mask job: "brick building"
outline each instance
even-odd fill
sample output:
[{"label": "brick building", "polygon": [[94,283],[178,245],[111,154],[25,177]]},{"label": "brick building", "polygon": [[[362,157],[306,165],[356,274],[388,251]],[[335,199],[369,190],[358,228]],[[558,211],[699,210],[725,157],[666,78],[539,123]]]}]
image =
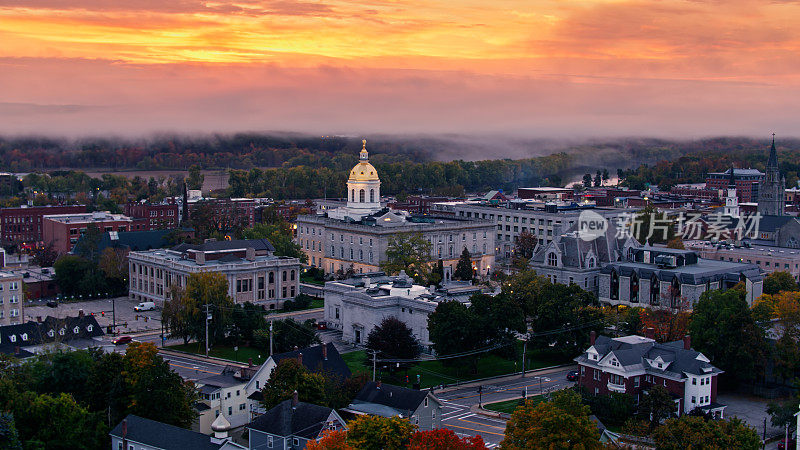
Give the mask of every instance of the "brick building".
[{"label": "brick building", "polygon": [[129,231],[133,222],[131,218],[121,214],[115,214],[105,211],[99,211],[91,213],[44,215],[42,221],[43,241],[46,246],[52,244],[55,251],[59,254],[69,253],[74,247],[80,236],[84,234],[89,226],[95,225],[101,232],[118,231]]},{"label": "brick building", "polygon": [[659,385],[665,387],[673,397],[675,404],[675,415],[679,416],[688,413],[697,408],[717,418],[723,418],[725,405],[717,403],[717,377],[722,371],[711,364],[708,358],[691,348],[691,341],[688,335],[682,340],[660,344],[653,339],[653,329],[648,329],[648,337],[633,335],[615,338],[591,334],[590,347],[582,354],[574,359],[579,365],[579,385],[594,395],[608,395],[613,392],[631,395],[637,404],[651,387]]},{"label": "brick building", "polygon": [[759,198],[759,185],[765,174],[756,169],[738,169],[734,168],[718,173],[708,173],[706,180],[706,188],[709,189],[723,190],[727,189],[730,179],[730,171],[734,170],[734,177],[737,195],[741,203],[757,202]]},{"label": "brick building", "polygon": [[173,198],[165,203],[158,204],[144,203],[130,203],[125,205],[124,210],[125,214],[133,219],[133,225],[130,231],[147,231],[161,229],[173,229],[179,226],[178,204]]},{"label": "brick building", "polygon": [[236,225],[244,227],[251,227],[256,224],[255,213],[256,207],[260,204],[258,199],[238,198],[231,198],[229,199],[214,199],[188,200],[188,215],[190,220],[199,214],[204,215],[213,223],[222,223],[230,225]]},{"label": "brick building", "polygon": [[35,244],[43,242],[43,232],[42,228],[43,216],[49,215],[86,213],[86,205],[52,205],[48,206],[25,206],[13,208],[0,208],[0,237],[3,245],[16,244],[33,247]]}]

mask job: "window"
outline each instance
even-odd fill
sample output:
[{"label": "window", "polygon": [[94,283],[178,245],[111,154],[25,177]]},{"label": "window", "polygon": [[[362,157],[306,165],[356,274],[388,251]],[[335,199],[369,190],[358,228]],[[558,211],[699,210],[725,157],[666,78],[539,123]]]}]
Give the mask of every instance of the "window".
[{"label": "window", "polygon": [[696,385],[697,384],[697,380],[696,378],[692,378],[692,385]]},{"label": "window", "polygon": [[692,396],[691,399],[691,403],[694,404],[696,403],[696,396]]},{"label": "window", "polygon": [[375,202],[375,194],[374,189],[370,189],[370,202],[373,203]]},{"label": "window", "polygon": [[634,377],[634,387],[639,387],[640,385],[640,377],[636,376],[638,377]]},{"label": "window", "polygon": [[610,298],[613,300],[619,300],[619,277],[616,271],[612,270],[610,277]]},{"label": "window", "polygon": [[424,400],[424,407],[428,407],[428,399],[427,396]]},{"label": "window", "polygon": [[557,256],[555,252],[551,252],[549,254],[548,252],[548,258],[547,262],[548,266],[556,267],[557,265]]},{"label": "window", "polygon": [[363,189],[362,188],[359,192],[359,202],[361,203],[365,203],[365,190]]},{"label": "window", "polygon": [[[297,438],[293,438],[293,445],[295,446],[299,446],[299,439]],[[363,194],[363,189],[362,192]]]},{"label": "window", "polygon": [[273,448],[273,436],[269,435],[267,437],[267,447],[269,448]]}]

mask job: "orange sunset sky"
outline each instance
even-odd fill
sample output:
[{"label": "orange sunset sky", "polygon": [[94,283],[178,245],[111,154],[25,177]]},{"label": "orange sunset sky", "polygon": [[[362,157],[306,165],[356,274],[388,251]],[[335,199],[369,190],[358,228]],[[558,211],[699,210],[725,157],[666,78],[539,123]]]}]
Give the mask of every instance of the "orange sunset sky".
[{"label": "orange sunset sky", "polygon": [[774,131],[783,136],[797,135],[800,109],[800,2],[735,0],[639,1],[613,0],[448,0],[320,1],[70,0],[0,0],[0,132],[68,134],[240,131],[296,131],[314,133],[469,133],[552,137],[638,135],[685,137],[725,134],[765,136]]}]

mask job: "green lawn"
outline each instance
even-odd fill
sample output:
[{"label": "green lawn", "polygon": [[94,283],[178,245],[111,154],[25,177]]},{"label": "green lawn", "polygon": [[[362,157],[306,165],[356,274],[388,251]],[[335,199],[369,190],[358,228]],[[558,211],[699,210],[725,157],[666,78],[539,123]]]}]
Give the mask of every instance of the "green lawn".
[{"label": "green lawn", "polygon": [[[209,352],[209,356],[247,363],[249,358],[252,358],[254,364],[262,364],[270,354],[261,350],[249,347],[239,346],[237,351],[233,346],[220,344],[212,347]],[[168,346],[168,349],[203,355],[206,353],[202,342],[193,343]]]},{"label": "green lawn", "polygon": [[[500,402],[485,404],[484,408],[488,410],[504,413],[511,414],[515,409],[523,404],[523,399],[514,399]],[[527,398],[537,404],[543,401],[544,397],[540,395],[538,395]]]},{"label": "green lawn", "polygon": [[320,298],[314,298],[311,303],[310,308],[313,309],[323,308],[324,306],[324,299]]},{"label": "green lawn", "polygon": [[324,286],[325,282],[324,280],[317,280],[312,277],[301,275],[300,277],[300,281],[304,283],[311,284],[320,285]]},{"label": "green lawn", "polygon": [[[406,385],[406,374],[410,385],[415,382],[419,374],[422,388],[430,387],[442,384],[446,384],[515,373],[521,371],[520,364],[521,360],[516,362],[496,355],[481,357],[478,363],[478,372],[473,374],[471,368],[463,365],[445,365],[438,361],[424,361],[416,364],[406,370],[402,369],[392,374],[378,366],[378,376],[388,383]],[[531,369],[551,366],[570,362],[570,358],[542,354],[538,352],[530,352],[526,356],[527,368]],[[347,353],[342,356],[353,373],[365,372],[372,376],[372,366],[365,365],[366,354],[364,350],[355,352]]]}]

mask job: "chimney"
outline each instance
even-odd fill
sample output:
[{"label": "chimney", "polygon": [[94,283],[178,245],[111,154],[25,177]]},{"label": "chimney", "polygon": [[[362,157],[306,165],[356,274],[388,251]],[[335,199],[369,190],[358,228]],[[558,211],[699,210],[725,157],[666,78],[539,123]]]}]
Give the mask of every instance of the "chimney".
[{"label": "chimney", "polygon": [[38,323],[42,323],[42,316],[37,316],[36,318]]},{"label": "chimney", "polygon": [[78,317],[81,318],[85,317],[84,316],[84,312],[83,309],[79,309],[78,313]]},{"label": "chimney", "polygon": [[297,358],[300,365],[304,364],[303,363],[303,354],[301,353],[299,353]]},{"label": "chimney", "polygon": [[127,441],[127,433],[128,429],[127,424],[127,419],[122,420],[121,434],[122,432],[122,443],[123,448],[128,448]]},{"label": "chimney", "polygon": [[253,360],[252,358],[248,358],[248,367],[253,367]]},{"label": "chimney", "polygon": [[690,350],[691,348],[691,336],[687,334],[687,335],[684,336],[683,341],[683,346],[684,350]]},{"label": "chimney", "polygon": [[198,252],[194,252],[196,264],[200,265],[204,265],[206,260],[206,256],[204,252],[200,251],[196,251]]},{"label": "chimney", "polygon": [[380,390],[381,389],[382,381],[378,380],[376,385],[376,389]]},{"label": "chimney", "polygon": [[590,345],[594,346],[596,339],[596,335],[597,337],[596,331],[592,330],[590,333]]},{"label": "chimney", "polygon": [[21,352],[20,348],[19,346],[15,346],[14,349],[14,353],[15,355],[19,355]]},{"label": "chimney", "polygon": [[249,261],[254,261],[255,259],[255,249],[252,247],[247,247],[246,250],[246,260]]},{"label": "chimney", "polygon": [[649,339],[655,339],[655,329],[652,327],[647,327],[645,330],[645,337]]},{"label": "chimney", "polygon": [[327,344],[323,344],[325,343],[322,344],[321,343],[323,360],[327,361],[328,360],[327,351]]},{"label": "chimney", "polygon": [[293,409],[296,409],[298,402],[298,393],[296,389],[293,393],[292,399],[292,403]]}]

